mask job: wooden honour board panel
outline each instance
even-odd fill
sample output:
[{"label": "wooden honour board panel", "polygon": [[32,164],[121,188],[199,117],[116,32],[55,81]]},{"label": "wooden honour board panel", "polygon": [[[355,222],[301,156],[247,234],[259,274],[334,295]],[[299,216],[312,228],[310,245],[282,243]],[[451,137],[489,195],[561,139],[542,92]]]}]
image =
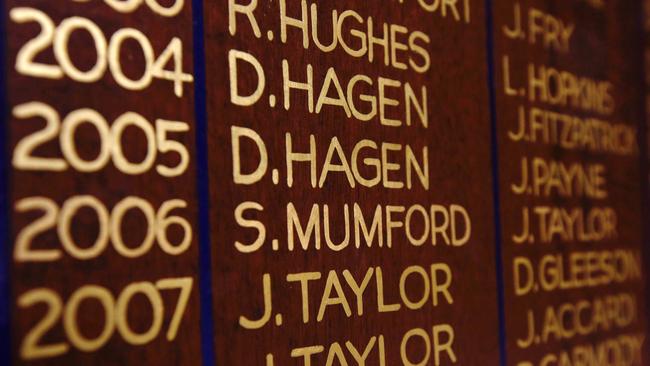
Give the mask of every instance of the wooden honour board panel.
[{"label": "wooden honour board panel", "polygon": [[[192,11],[190,2],[164,16],[144,4],[130,8],[98,1],[86,2],[6,1],[3,11],[7,29],[7,72],[8,104],[6,129],[10,154],[8,203],[12,249],[10,259],[12,360],[14,364],[46,365],[123,364],[187,365],[200,363],[200,315],[198,311],[198,245],[193,82],[181,82],[176,92],[174,82],[154,75],[154,64],[168,48],[181,57],[164,66],[192,75]],[[179,323],[171,335],[175,310],[180,311]]]},{"label": "wooden honour board panel", "polygon": [[[485,15],[482,1],[466,1],[431,13],[416,1],[376,3],[363,1],[333,2],[306,2],[281,0],[228,10],[228,2],[205,1],[207,111],[212,235],[211,246],[216,364],[228,364],[275,365],[355,361],[350,350],[367,351],[367,364],[392,365],[408,362],[479,364],[498,363],[497,316],[476,317],[470,314],[496,314],[496,278],[482,275],[494,271],[494,225],[483,219],[492,215],[488,94],[486,86]],[[364,227],[376,223],[375,236],[365,236]],[[264,277],[269,284],[264,303]]]},{"label": "wooden honour board panel", "polygon": [[501,209],[504,284],[508,364],[518,366],[581,362],[642,364],[646,317],[643,269],[643,229],[647,224],[642,215],[643,179],[640,170],[638,141],[643,140],[642,75],[641,55],[640,26],[633,20],[641,11],[641,3],[626,1],[504,1],[495,3],[495,68]]},{"label": "wooden honour board panel", "polygon": [[618,0],[542,1],[414,0],[323,2],[300,0],[100,0],[51,2],[3,0],[2,140],[4,165],[0,195],[2,227],[7,228],[0,257],[0,365],[201,365],[559,365],[644,364],[647,299],[643,244],[647,226],[646,152],[641,15],[641,2]]}]

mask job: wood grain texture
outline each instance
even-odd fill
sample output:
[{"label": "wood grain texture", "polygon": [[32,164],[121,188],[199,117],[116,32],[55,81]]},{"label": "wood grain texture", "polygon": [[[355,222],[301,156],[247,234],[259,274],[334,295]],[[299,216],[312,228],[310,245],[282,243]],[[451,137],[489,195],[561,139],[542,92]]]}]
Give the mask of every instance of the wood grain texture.
[{"label": "wood grain texture", "polygon": [[[401,337],[411,328],[423,328],[430,334],[435,324],[451,324],[455,330],[454,350],[460,364],[473,365],[498,363],[496,296],[493,238],[489,124],[483,2],[471,0],[471,22],[467,24],[423,12],[415,2],[368,2],[364,1],[318,2],[318,31],[323,43],[331,42],[332,10],[356,10],[365,23],[350,19],[344,29],[367,29],[366,17],[372,17],[377,33],[384,22],[423,31],[432,39],[427,49],[432,56],[430,70],[423,74],[386,67],[382,63],[383,52],[374,63],[349,57],[339,48],[329,54],[318,51],[311,40],[309,49],[303,49],[301,32],[294,27],[288,29],[287,43],[280,42],[279,1],[260,2],[255,14],[263,37],[257,39],[244,15],[238,15],[236,36],[228,31],[228,3],[205,1],[209,157],[211,198],[213,294],[217,364],[264,365],[266,354],[273,354],[276,365],[301,365],[304,359],[290,356],[291,349],[320,344],[326,349],[312,359],[319,364],[325,362],[330,344],[338,341],[349,362],[354,362],[343,344],[348,340],[362,351],[372,336],[385,335],[386,365],[400,364]],[[293,203],[304,226],[313,204],[330,206],[331,235],[337,243],[345,237],[343,205],[358,203],[368,221],[377,205],[462,204],[472,217],[472,236],[468,245],[456,249],[443,244],[412,246],[398,233],[392,248],[347,248],[337,253],[325,248],[313,250],[314,241],[310,239],[310,250],[287,251],[286,204]],[[397,128],[380,125],[377,118],[367,122],[347,117],[341,108],[327,106],[319,113],[308,113],[306,94],[292,90],[290,110],[283,109],[282,59],[289,62],[292,80],[306,81],[306,64],[313,65],[315,100],[328,68],[334,68],[344,87],[354,74],[367,74],[376,83],[379,76],[411,83],[417,91],[424,84],[428,89],[429,128],[424,130],[418,123]],[[295,163],[293,188],[286,184],[285,133],[291,133],[294,151],[307,152],[310,134],[315,135],[319,176],[331,138],[337,137],[347,156],[359,139],[411,145],[418,156],[423,146],[428,146],[431,187],[428,191],[416,185],[412,190],[357,186],[353,189],[342,172],[331,173],[322,188],[311,188],[309,170],[305,163]],[[403,270],[412,265],[428,266],[440,262],[448,263],[453,272],[453,305],[426,306],[416,312],[403,308],[396,313],[378,313],[374,276],[364,296],[365,315],[358,317],[353,295],[340,272],[348,268],[359,283],[369,267],[382,267],[387,303],[399,302],[398,281]],[[248,186],[233,184],[232,169],[231,126],[248,127],[259,133],[268,150],[269,170],[261,182]],[[252,107],[237,107],[230,102],[228,51],[234,49],[251,53],[264,67],[267,83],[261,100]],[[259,202],[265,210],[248,216],[263,222],[267,230],[266,244],[253,254],[241,254],[233,247],[236,239],[250,244],[257,232],[238,226],[232,213],[242,201]],[[243,330],[237,322],[240,315],[258,319],[263,313],[262,275],[269,272],[272,280],[273,314],[282,313],[282,326],[270,323],[259,330]],[[329,270],[337,271],[353,314],[347,318],[340,306],[329,306],[322,321],[315,320]],[[310,283],[309,324],[302,323],[300,283],[286,283],[287,274],[312,271],[321,272],[323,279]],[[260,155],[249,148],[240,155],[247,172],[255,168]],[[240,79],[242,90],[253,91],[256,77],[251,66]],[[423,344],[416,338],[408,348],[415,363],[424,356]],[[287,14],[300,17],[300,1],[287,1]],[[376,344],[366,364],[380,364]],[[270,170],[279,169],[279,185],[273,185]],[[415,278],[409,287],[416,298],[420,284]],[[266,103],[271,93],[278,99],[275,108]],[[278,238],[280,250],[272,251],[270,240]],[[412,228],[422,234],[423,224],[420,220]],[[267,30],[274,32],[274,41],[268,41]],[[392,109],[392,117],[406,118]],[[442,365],[450,362],[443,354]],[[367,166],[363,174],[372,174]]]},{"label": "wood grain texture", "polygon": [[[11,206],[24,197],[39,196],[49,197],[60,205],[72,195],[94,195],[110,210],[118,201],[128,196],[137,196],[146,199],[157,209],[167,199],[182,199],[188,201],[188,209],[175,211],[190,222],[195,233],[189,251],[177,257],[166,255],[156,244],[150,253],[140,258],[128,259],[119,255],[111,246],[98,258],[86,261],[75,260],[65,253],[61,260],[48,263],[13,263],[11,270],[12,286],[12,319],[13,359],[15,365],[115,365],[119,364],[178,365],[200,365],[198,287],[198,256],[196,219],[195,160],[193,84],[185,84],[183,98],[174,96],[172,82],[154,80],[151,86],[142,91],[129,91],[117,85],[109,72],[96,83],[86,84],[75,82],[70,79],[50,80],[20,75],[14,68],[17,53],[25,43],[40,33],[37,23],[16,24],[9,19],[9,11],[17,7],[32,7],[46,12],[57,25],[65,18],[75,16],[87,17],[100,26],[107,38],[120,28],[133,27],[143,32],[152,43],[157,57],[173,37],[179,37],[183,43],[183,71],[192,73],[192,54],[191,7],[188,1],[179,17],[163,18],[142,7],[132,14],[120,14],[101,1],[80,2],[9,1],[2,12],[8,27],[8,73],[9,105],[13,106],[32,101],[41,101],[55,108],[62,117],[75,109],[92,108],[102,114],[110,125],[119,116],[128,111],[138,112],[152,124],[158,118],[188,122],[190,132],[169,135],[187,147],[190,153],[190,165],[183,175],[173,178],[162,177],[153,169],[143,175],[129,176],[119,171],[111,163],[97,173],[82,173],[69,169],[64,172],[11,171],[10,188]],[[142,346],[130,346],[116,332],[105,346],[96,352],[86,353],[73,348],[63,356],[35,361],[20,361],[18,352],[26,334],[44,315],[47,308],[43,303],[28,309],[17,308],[17,298],[33,288],[46,287],[54,290],[65,300],[80,286],[91,284],[105,286],[116,296],[129,283],[187,276],[195,278],[192,294],[176,340],[171,342],[164,338],[178,297],[176,290],[162,292],[165,309],[163,331],[151,342]],[[98,225],[96,215],[89,209],[82,209],[72,224],[72,233],[77,242],[87,246],[97,237]],[[104,322],[101,307],[93,300],[81,304],[78,320],[84,336],[91,337],[97,336]],[[90,68],[96,56],[87,33],[80,31],[71,36],[70,54],[76,65],[83,70]],[[143,55],[134,40],[124,42],[121,57],[124,71],[129,77],[138,78],[143,73]],[[151,325],[151,307],[142,295],[135,295],[128,316],[134,330],[141,333]],[[126,215],[123,224],[123,237],[127,245],[137,245],[144,238],[147,225],[143,215],[135,212]],[[124,152],[129,159],[140,162],[147,152],[143,133],[133,128],[127,128],[123,137]],[[12,152],[19,140],[43,127],[44,122],[38,119],[20,120],[13,118],[8,123],[10,146]],[[91,126],[81,126],[75,138],[83,158],[90,159],[98,154],[98,136]],[[42,214],[37,211],[19,214],[11,208],[11,236],[14,241],[19,231]],[[62,248],[55,230],[50,230],[34,239],[33,249]],[[66,341],[61,320],[43,336],[42,344]],[[59,142],[56,138],[34,151],[37,156],[61,157]],[[157,161],[172,166],[178,164],[178,154],[160,154]],[[37,57],[37,62],[54,63],[54,56],[51,47]],[[181,232],[177,228],[169,230],[170,237],[178,243]]]},{"label": "wood grain texture", "polygon": [[[505,304],[508,364],[515,365],[523,361],[530,361],[537,365],[547,353],[559,356],[561,352],[570,352],[580,345],[596,346],[601,342],[621,335],[645,331],[646,311],[643,279],[633,279],[620,284],[568,290],[542,291],[517,297],[514,292],[514,258],[518,256],[530,258],[536,263],[546,254],[561,254],[566,262],[571,252],[602,251],[621,249],[642,253],[642,232],[647,223],[643,218],[641,201],[642,189],[638,149],[628,156],[582,149],[568,150],[552,144],[511,141],[507,132],[518,130],[518,109],[521,105],[527,110],[536,107],[582,118],[595,117],[600,119],[630,125],[640,132],[643,119],[642,97],[639,92],[642,68],[639,52],[640,46],[638,16],[641,10],[640,3],[625,1],[495,1],[495,73],[497,97],[497,119],[499,146],[500,182],[505,284]],[[516,339],[525,339],[527,334],[527,310],[533,310],[536,316],[539,336],[543,316],[548,306],[556,309],[562,304],[575,303],[581,300],[593,301],[606,295],[628,293],[636,296],[638,316],[632,324],[623,328],[614,328],[559,340],[554,339],[523,349],[517,346]],[[566,208],[577,207],[587,211],[595,207],[612,207],[618,216],[617,233],[615,237],[597,241],[559,240],[557,234],[550,243],[533,243],[515,244],[510,237],[522,231],[522,207],[547,206]],[[595,199],[583,196],[562,197],[554,189],[548,197],[514,193],[510,186],[521,181],[521,157],[537,157],[566,164],[603,164],[605,168],[607,198]],[[553,105],[529,101],[527,78],[530,63],[571,72],[582,77],[611,82],[615,108],[611,114],[601,114],[570,106]],[[504,26],[512,27],[515,4],[520,4],[524,25],[528,20],[528,10],[535,9],[575,25],[569,52],[561,52],[542,47],[539,37],[536,45],[529,44],[526,39],[516,40],[506,38],[502,30]],[[504,55],[509,57],[511,84],[514,88],[525,87],[526,96],[506,96],[502,59]],[[570,267],[565,263],[565,276],[569,276]]]},{"label": "wood grain texture", "polygon": [[[543,357],[646,331],[649,286],[644,278],[592,288],[532,292],[515,296],[514,258],[528,258],[536,265],[548,254],[563,256],[566,276],[570,252],[621,250],[648,254],[648,207],[643,164],[648,144],[634,142],[634,151],[627,155],[564,148],[550,144],[512,141],[508,134],[518,128],[518,108],[540,108],[581,118],[595,117],[633,127],[640,142],[647,137],[649,78],[644,89],[638,2],[626,0],[495,0],[490,10],[484,0],[459,0],[424,11],[426,1],[204,0],[207,128],[198,135],[208,142],[209,197],[197,196],[194,84],[184,83],[182,99],[174,95],[172,82],[156,80],[144,91],[126,91],[108,74],[91,84],[22,76],[14,67],[19,50],[40,32],[36,23],[18,24],[8,16],[12,8],[33,7],[47,13],[56,24],[74,15],[92,19],[108,37],[125,26],[144,32],[158,56],[174,36],[183,42],[183,71],[193,73],[191,0],[179,16],[164,19],[144,6],[130,14],[120,14],[101,1],[4,0],[7,44],[8,106],[37,101],[52,105],[62,117],[79,108],[97,109],[110,124],[126,111],[136,111],[152,123],[158,118],[188,122],[191,131],[171,135],[189,149],[190,163],[184,175],[167,179],[154,171],[130,177],[109,164],[97,173],[9,170],[11,241],[41,213],[19,213],[12,207],[23,198],[38,196],[50,198],[60,205],[73,195],[94,195],[109,209],[126,196],[143,197],[157,209],[166,200],[183,199],[189,206],[178,213],[192,224],[193,237],[190,249],[178,257],[164,254],[157,245],[143,258],[126,259],[110,246],[99,258],[80,262],[64,253],[61,260],[42,263],[11,263],[12,365],[202,365],[199,296],[211,296],[216,365],[302,366],[308,363],[298,352],[312,345],[311,365],[356,364],[352,348],[362,355],[368,346],[366,365],[391,366],[404,364],[405,353],[414,365],[427,356],[426,365],[500,365],[497,274],[504,273],[507,365],[541,366]],[[161,334],[144,346],[131,346],[115,332],[107,344],[91,354],[73,348],[62,356],[32,361],[22,360],[19,353],[26,336],[46,315],[45,304],[23,309],[17,303],[20,296],[36,288],[51,288],[65,300],[84,284],[108,287],[115,297],[130,283],[188,276],[195,280],[176,340],[164,339],[179,292],[162,291],[165,313]],[[528,310],[535,312],[538,336],[546,310],[623,293],[634,295],[637,315],[631,325],[519,347],[516,340],[527,337]],[[510,86],[527,86],[528,64],[564,70],[586,78],[611,82],[615,108],[610,114],[529,100],[526,88],[521,96],[507,96],[502,56],[509,56]],[[610,207],[617,213],[615,237],[582,243],[561,240],[516,244],[510,238],[521,231],[522,207],[580,208]],[[512,185],[520,181],[522,157],[566,164],[604,165],[606,198],[560,195],[554,188],[547,197],[513,193]],[[502,26],[512,25],[515,3],[576,25],[567,53],[504,37]],[[502,268],[495,267],[495,224],[489,94],[492,87],[496,94]],[[212,290],[199,295],[198,199],[208,199]],[[240,153],[234,151],[232,136],[234,130],[251,129],[268,154],[268,166],[259,180],[246,185],[233,181],[237,158],[248,174],[258,166],[261,155],[250,138],[243,137]],[[455,234],[440,211],[422,219],[432,209],[464,208],[471,222],[470,239],[456,247],[444,242]],[[240,95],[251,94],[260,79],[249,62],[239,60],[237,74],[229,60],[232,50],[251,55],[263,68],[266,84],[251,106],[236,105],[232,98],[235,84]],[[413,187],[389,188],[384,184],[407,181],[405,155],[408,146],[419,163],[425,147],[430,186],[426,189],[413,171]],[[294,231],[295,248],[289,250],[290,206],[304,230],[316,206],[320,250],[311,236],[305,250]],[[369,226],[379,208],[383,246],[354,245],[360,229],[354,222],[356,208]],[[78,243],[91,244],[100,228],[93,212],[84,208],[73,222],[72,235]],[[98,335],[105,320],[96,301],[82,304],[77,321],[87,337]],[[70,55],[80,70],[91,67],[95,58],[88,35],[78,32],[70,39]],[[43,120],[9,118],[7,128],[9,149],[44,126]],[[288,184],[287,138],[291,138],[294,152],[308,152],[314,136],[316,186],[312,186],[308,162],[293,162],[293,184]],[[153,314],[144,296],[136,296],[127,318],[137,332],[147,330]],[[120,58],[126,74],[136,79],[142,72],[143,55],[135,42],[127,41]],[[418,101],[425,86],[428,127],[421,125],[416,109],[411,108],[412,125],[407,125],[404,91],[408,84]],[[309,67],[313,69],[313,110],[305,90],[290,89],[290,108],[286,107],[283,62],[287,63],[291,80],[305,82]],[[122,230],[125,241],[135,246],[145,235],[146,223],[141,214],[126,214]],[[75,136],[81,156],[90,159],[97,154],[99,141],[93,128],[81,126]],[[142,133],[128,128],[123,137],[126,155],[137,162],[147,153]],[[489,85],[486,39],[486,10],[494,14],[494,85]],[[336,103],[336,82],[341,84],[342,103],[368,113],[371,107],[362,97],[374,96],[376,114],[367,121],[346,114]],[[270,307],[263,302],[264,275],[271,280],[270,317],[260,329],[243,329],[242,318],[260,319]],[[414,31],[431,60],[425,73],[413,70],[423,57],[409,49],[408,38]],[[33,249],[61,248],[56,230],[51,229],[33,240]],[[326,46],[332,41],[332,18],[343,18],[341,39],[330,53],[318,49],[314,37]],[[433,292],[435,281],[444,281],[435,266],[448,266],[452,274],[449,297]],[[407,309],[399,286],[406,270],[423,270],[425,281],[414,271],[403,287],[413,303],[425,294],[419,309]],[[389,45],[396,36],[408,49],[383,50],[380,39],[368,44],[368,28],[381,37],[385,27]],[[61,157],[58,136],[33,152],[40,157]],[[67,341],[60,318],[39,344]],[[237,245],[250,248],[258,235],[253,223],[262,223],[266,234],[261,247],[246,254]],[[405,211],[418,205],[408,228],[414,236],[427,236],[422,244],[408,243]],[[329,167],[358,164],[360,171],[324,171],[329,154],[335,154]],[[360,300],[349,284],[350,275],[359,285],[367,274],[370,278]],[[376,54],[351,57],[343,48],[358,49],[365,42]],[[283,40],[280,4],[286,3],[291,22]],[[306,290],[290,276],[307,273],[320,278],[309,280]],[[381,98],[388,118],[402,121],[398,127],[381,124]],[[307,17],[306,47],[299,27],[302,3]],[[54,64],[55,56],[49,47],[35,61]],[[368,188],[356,178],[379,175],[379,184]],[[355,162],[352,152],[361,140],[377,144],[361,150]],[[237,208],[244,202],[259,204],[259,209],[247,209],[238,220]],[[177,164],[175,154],[161,154],[155,163]],[[336,77],[325,95],[318,96],[332,72]],[[411,330],[423,331],[430,347],[428,352],[420,332],[408,339]],[[400,82],[385,88],[386,96],[379,96],[382,82]],[[348,89],[351,78],[361,75],[364,81]],[[182,236],[177,227],[169,232],[174,243]],[[337,251],[328,247],[328,242],[349,244]],[[461,233],[470,229],[463,220],[454,229]],[[455,333],[435,333],[447,324]],[[387,311],[387,304],[399,304],[400,310]],[[387,228],[390,216],[398,224]],[[404,209],[387,214],[388,207]],[[346,162],[337,156],[339,145]],[[434,225],[447,227],[434,233]],[[157,0],[168,6],[172,0]]]}]

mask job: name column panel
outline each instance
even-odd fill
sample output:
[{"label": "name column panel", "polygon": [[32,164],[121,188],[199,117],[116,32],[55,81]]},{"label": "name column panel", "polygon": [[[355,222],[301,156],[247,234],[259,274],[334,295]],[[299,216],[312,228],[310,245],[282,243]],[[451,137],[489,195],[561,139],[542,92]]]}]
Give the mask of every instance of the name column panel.
[{"label": "name column panel", "polygon": [[216,364],[275,365],[346,364],[395,365],[498,364],[498,329],[493,230],[491,184],[489,115],[486,67],[484,8],[483,1],[432,2],[411,0],[378,2],[369,1],[232,0],[205,2],[208,124]]},{"label": "name column panel", "polygon": [[508,364],[516,366],[594,364],[641,365],[645,334],[645,309],[642,233],[644,224],[641,202],[643,181],[640,171],[639,139],[646,138],[638,134],[643,120],[641,41],[640,13],[642,3],[627,1],[531,1],[494,1],[495,67],[505,282],[505,304]]},{"label": "name column panel", "polygon": [[10,185],[12,256],[12,358],[15,365],[129,364],[200,365],[195,176],[191,6],[187,0],[105,1],[65,1],[7,0],[5,12],[8,34],[9,145],[11,150]]}]

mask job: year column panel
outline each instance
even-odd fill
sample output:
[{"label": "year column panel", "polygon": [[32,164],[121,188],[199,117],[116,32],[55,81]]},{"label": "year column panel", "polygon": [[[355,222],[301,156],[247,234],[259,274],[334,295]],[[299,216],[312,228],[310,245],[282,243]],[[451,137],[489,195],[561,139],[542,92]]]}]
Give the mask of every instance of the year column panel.
[{"label": "year column panel", "polygon": [[198,365],[200,360],[195,175],[191,3],[183,0],[52,2],[7,0],[3,9],[8,33],[8,137],[10,173],[11,273],[12,360],[15,365],[122,365],[139,364],[162,365]]}]

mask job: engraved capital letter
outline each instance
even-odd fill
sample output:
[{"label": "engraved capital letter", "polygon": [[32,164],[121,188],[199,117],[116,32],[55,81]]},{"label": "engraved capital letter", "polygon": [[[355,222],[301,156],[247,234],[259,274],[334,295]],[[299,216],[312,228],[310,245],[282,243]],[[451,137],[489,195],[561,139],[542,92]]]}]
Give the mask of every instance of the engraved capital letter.
[{"label": "engraved capital letter", "polygon": [[239,322],[240,326],[246,329],[259,329],[267,324],[271,317],[272,308],[271,285],[271,281],[270,274],[267,273],[263,275],[263,290],[264,308],[264,312],[261,318],[256,320],[251,320],[243,316],[239,316]]}]

